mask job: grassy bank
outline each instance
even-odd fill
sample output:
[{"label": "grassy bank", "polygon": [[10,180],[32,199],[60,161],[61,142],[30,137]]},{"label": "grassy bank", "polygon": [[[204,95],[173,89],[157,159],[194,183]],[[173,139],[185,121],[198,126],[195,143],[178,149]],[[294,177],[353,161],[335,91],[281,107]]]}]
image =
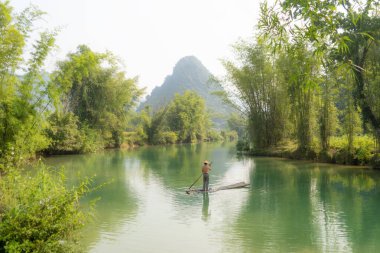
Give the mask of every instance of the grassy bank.
[{"label": "grassy bank", "polygon": [[366,135],[362,136],[356,136],[353,140],[351,148],[346,137],[331,137],[328,150],[322,150],[316,142],[309,150],[299,150],[296,142],[289,140],[281,142],[278,146],[261,149],[250,148],[247,144],[242,143],[238,144],[238,148],[239,152],[247,155],[280,157],[285,158],[303,160],[309,160],[317,162],[320,162],[349,165],[360,165],[371,166],[375,168],[380,168],[380,155],[376,151],[375,139]]}]

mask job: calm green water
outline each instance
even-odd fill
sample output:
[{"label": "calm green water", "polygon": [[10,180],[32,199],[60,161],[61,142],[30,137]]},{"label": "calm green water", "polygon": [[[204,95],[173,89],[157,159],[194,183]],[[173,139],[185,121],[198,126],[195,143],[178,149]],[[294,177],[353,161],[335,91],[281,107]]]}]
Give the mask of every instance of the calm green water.
[{"label": "calm green water", "polygon": [[[162,147],[149,147],[131,151],[112,151],[99,154],[55,157],[47,159],[48,164],[64,165],[72,183],[76,183],[84,176],[95,176],[95,180],[98,184],[114,180],[99,190],[91,194],[90,198],[100,197],[96,207],[96,221],[84,230],[84,243],[90,252],[192,252],[380,252],[380,172],[364,169],[269,158],[237,158],[233,145],[210,144]],[[200,174],[200,168],[204,158],[214,162],[209,184],[213,187],[241,181],[251,182],[251,188],[221,191],[213,193],[188,195],[184,192]],[[196,186],[200,187],[201,179]]]}]

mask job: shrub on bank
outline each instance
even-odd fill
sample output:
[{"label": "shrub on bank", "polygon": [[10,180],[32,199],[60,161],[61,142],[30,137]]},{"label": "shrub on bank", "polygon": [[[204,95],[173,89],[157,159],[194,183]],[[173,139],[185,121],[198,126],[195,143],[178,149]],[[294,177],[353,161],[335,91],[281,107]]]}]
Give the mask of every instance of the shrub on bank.
[{"label": "shrub on bank", "polygon": [[289,141],[285,141],[274,147],[270,147],[265,149],[250,149],[248,141],[243,140],[239,140],[236,146],[238,151],[250,152],[251,155],[267,156],[284,157],[292,159],[305,159],[323,162],[358,165],[371,165],[375,168],[380,168],[380,155],[375,153],[375,141],[373,137],[366,135],[362,136],[354,136],[353,143],[350,151],[348,145],[348,140],[346,136],[336,137],[330,137],[330,148],[327,150],[320,150],[319,145],[314,145],[308,150],[302,150],[298,149],[296,143]]},{"label": "shrub on bank", "polygon": [[237,151],[242,152],[250,151],[250,146],[248,141],[244,140],[238,140],[237,145],[236,143],[236,147]]},{"label": "shrub on bank", "polygon": [[78,252],[78,229],[81,228],[88,217],[88,213],[83,210],[79,204],[79,199],[89,191],[89,180],[84,181],[78,186],[70,189],[66,187],[66,181],[63,175],[43,167],[35,174],[28,173],[22,174],[14,170],[1,178],[0,183],[0,252]]},{"label": "shrub on bank", "polygon": [[214,129],[210,129],[207,133],[207,137],[206,137],[205,141],[218,141],[223,140],[223,136],[218,131]]},{"label": "shrub on bank", "polygon": [[79,122],[78,117],[73,114],[70,112],[59,116],[56,112],[49,117],[49,126],[45,130],[45,134],[50,141],[50,145],[44,150],[45,153],[50,154],[58,154],[87,153],[94,152],[104,147],[104,143],[102,139],[102,135],[99,131],[92,129],[87,125],[83,124],[79,128]]},{"label": "shrub on bank", "polygon": [[238,139],[238,133],[236,131],[232,130],[233,131],[221,131],[221,135],[225,141],[234,141]]},{"label": "shrub on bank", "polygon": [[178,135],[175,132],[171,131],[165,131],[163,132],[159,132],[156,137],[154,141],[155,143],[153,144],[163,144],[161,145],[170,144],[174,144],[176,143],[178,139]]},{"label": "shrub on bank", "polygon": [[136,131],[125,132],[123,133],[124,137],[124,141],[121,147],[125,147],[142,146],[146,143],[147,137],[142,128],[137,128]]},{"label": "shrub on bank", "polygon": [[349,150],[348,140],[346,136],[338,137],[330,137],[330,147],[333,161],[340,164],[355,164],[360,165],[369,164],[373,156],[374,149],[375,147],[375,143],[373,138],[367,135],[363,136],[355,136],[353,140],[352,148],[353,149]]}]

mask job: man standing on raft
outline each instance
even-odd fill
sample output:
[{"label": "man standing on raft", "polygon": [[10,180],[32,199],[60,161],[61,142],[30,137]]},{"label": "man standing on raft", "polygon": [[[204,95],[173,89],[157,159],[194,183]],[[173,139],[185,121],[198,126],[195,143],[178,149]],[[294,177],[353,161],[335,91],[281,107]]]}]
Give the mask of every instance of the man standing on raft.
[{"label": "man standing on raft", "polygon": [[203,166],[202,165],[203,182],[203,191],[208,191],[209,179],[209,171],[211,171],[211,163],[210,163],[206,160],[205,159]]}]

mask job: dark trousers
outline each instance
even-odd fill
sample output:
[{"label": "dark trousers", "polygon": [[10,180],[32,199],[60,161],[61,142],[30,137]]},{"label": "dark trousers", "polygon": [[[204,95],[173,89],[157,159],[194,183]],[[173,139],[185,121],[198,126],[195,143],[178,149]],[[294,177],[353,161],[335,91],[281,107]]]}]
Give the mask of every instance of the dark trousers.
[{"label": "dark trousers", "polygon": [[209,181],[209,174],[207,173],[203,173],[203,189],[204,191],[208,191]]}]

